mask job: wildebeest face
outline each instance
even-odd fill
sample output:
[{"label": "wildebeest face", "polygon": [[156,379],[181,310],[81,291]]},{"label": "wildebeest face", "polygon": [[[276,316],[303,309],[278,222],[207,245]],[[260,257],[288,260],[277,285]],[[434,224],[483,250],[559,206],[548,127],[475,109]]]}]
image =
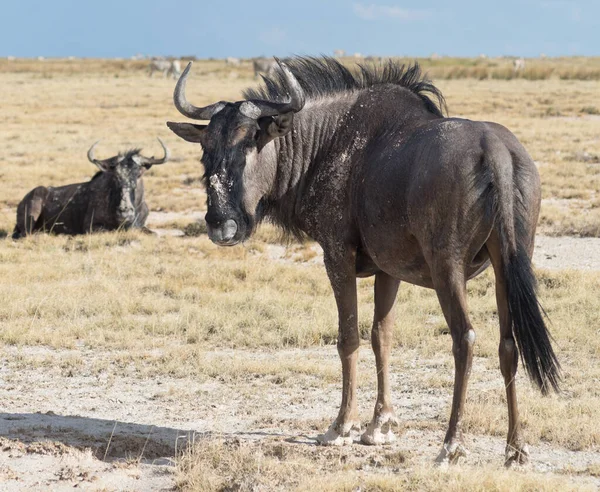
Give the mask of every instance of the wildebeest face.
[{"label": "wildebeest face", "polygon": [[241,101],[233,103],[221,102],[202,108],[193,106],[185,100],[185,83],[191,64],[183,72],[175,90],[175,105],[184,115],[196,119],[210,120],[209,125],[167,122],[168,127],[184,140],[201,144],[203,148],[202,162],[205,168],[205,181],[207,193],[207,208],[206,221],[210,240],[221,245],[234,245],[247,238],[253,232],[259,200],[268,193],[274,180],[274,171],[258,167],[258,155],[268,142],[288,133],[292,127],[294,113],[302,108],[304,100],[301,88],[287,67],[280,65],[292,87],[290,101],[283,103],[253,100]]},{"label": "wildebeest face", "polygon": [[259,201],[269,190],[269,179],[256,179],[264,176],[263,170],[257,168],[258,154],[267,143],[274,138],[285,134],[291,127],[292,113],[283,118],[288,123],[286,132],[281,131],[275,136],[271,127],[278,126],[275,118],[269,116],[256,118],[257,109],[250,101],[234,103],[226,103],[221,110],[212,117],[209,124],[205,126],[182,123],[167,123],[176,134],[187,140],[201,143],[203,150],[202,162],[205,169],[204,177],[207,195],[207,209],[206,220],[209,237],[214,242],[221,245],[234,245],[246,239],[253,231]]},{"label": "wildebeest face", "polygon": [[106,190],[107,196],[115,197],[118,204],[116,208],[116,220],[127,228],[134,223],[136,211],[136,192],[144,172],[154,165],[166,162],[169,158],[169,152],[162,140],[158,139],[162,146],[165,154],[163,158],[157,159],[153,157],[147,158],[140,154],[140,149],[134,149],[107,159],[101,160],[94,158],[94,149],[98,142],[93,145],[88,152],[88,159],[93,163],[103,172],[113,177],[109,185],[110,189]]}]

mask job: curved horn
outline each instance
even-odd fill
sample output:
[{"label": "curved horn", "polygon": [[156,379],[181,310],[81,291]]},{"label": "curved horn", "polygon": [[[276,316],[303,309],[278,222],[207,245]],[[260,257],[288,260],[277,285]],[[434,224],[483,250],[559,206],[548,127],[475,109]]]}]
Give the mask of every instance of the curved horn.
[{"label": "curved horn", "polygon": [[188,102],[185,96],[185,88],[188,75],[192,65],[190,61],[181,75],[176,85],[174,92],[174,103],[179,112],[185,116],[192,119],[203,120],[210,120],[212,116],[221,110],[225,105],[223,101],[204,107],[197,107]]},{"label": "curved horn", "polygon": [[275,116],[291,112],[298,112],[304,107],[305,101],[305,97],[304,92],[300,84],[287,65],[279,59],[275,57],[280,70],[280,75],[288,89],[289,97],[287,101],[279,103],[261,100],[250,100],[244,103],[240,107],[240,111],[249,116],[258,113],[258,117]]},{"label": "curved horn", "polygon": [[88,151],[87,156],[89,161],[103,170],[110,164],[110,161],[114,158],[110,158],[103,160],[96,159],[94,156],[94,150],[97,145],[100,141],[101,140],[98,140],[92,145]]},{"label": "curved horn", "polygon": [[91,163],[96,164],[96,160],[94,157],[94,150],[97,145],[100,141],[101,140],[98,140],[91,146],[87,153],[87,155],[88,159]]},{"label": "curved horn", "polygon": [[151,157],[149,158],[142,156],[144,161],[144,165],[149,165],[147,166],[163,164],[169,160],[170,156],[170,151],[161,139],[158,136],[157,139],[163,148],[164,154],[163,158],[157,158]]}]

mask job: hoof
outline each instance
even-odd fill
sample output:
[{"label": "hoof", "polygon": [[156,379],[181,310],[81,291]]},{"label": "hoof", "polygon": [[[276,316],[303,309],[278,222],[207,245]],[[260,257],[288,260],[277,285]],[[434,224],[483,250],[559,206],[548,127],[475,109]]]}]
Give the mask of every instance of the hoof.
[{"label": "hoof", "polygon": [[510,444],[506,446],[505,455],[505,466],[509,468],[514,467],[526,465],[529,461],[529,450],[527,445],[510,445]]},{"label": "hoof", "polygon": [[468,452],[461,442],[455,442],[457,443],[444,444],[441,451],[435,461],[437,465],[444,466],[453,465],[458,463],[460,459],[468,456]]},{"label": "hoof", "polygon": [[389,444],[395,441],[396,437],[392,430],[392,425],[398,425],[398,420],[393,413],[388,413],[373,418],[367,427],[366,431],[361,435],[361,443],[368,445],[382,445]]},{"label": "hoof", "polygon": [[360,423],[356,421],[348,422],[341,426],[337,425],[337,421],[334,421],[325,434],[319,435],[317,438],[318,443],[325,446],[343,446],[352,444],[354,441],[354,436],[360,432]]}]

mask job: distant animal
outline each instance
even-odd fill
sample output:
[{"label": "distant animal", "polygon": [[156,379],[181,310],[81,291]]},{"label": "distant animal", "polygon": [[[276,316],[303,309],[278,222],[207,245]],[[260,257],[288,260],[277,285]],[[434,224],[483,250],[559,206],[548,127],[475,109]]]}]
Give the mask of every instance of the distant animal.
[{"label": "distant animal", "polygon": [[518,58],[513,60],[513,68],[515,73],[517,73],[522,72],[525,68],[525,59],[521,58]]},{"label": "distant animal", "polygon": [[253,66],[254,74],[255,78],[262,74],[269,76],[273,75],[274,71],[276,70],[277,64],[274,59],[264,58],[253,59]]},{"label": "distant animal", "polygon": [[346,54],[345,50],[341,49],[337,49],[333,51],[334,55],[334,57],[339,58],[345,57],[346,55]]},{"label": "distant animal", "polygon": [[374,293],[375,308],[371,337],[376,363],[378,387],[374,416],[361,438],[367,445],[393,441],[392,425],[397,421],[390,394],[389,359],[394,326],[393,308],[401,280],[435,290],[450,331],[455,364],[454,393],[449,424],[438,461],[452,463],[466,454],[461,428],[476,335],[467,310],[467,281],[493,265],[496,281],[496,297],[500,329],[500,367],[506,390],[509,417],[506,464],[527,462],[529,452],[522,435],[517,405],[515,381],[519,354],[530,377],[544,393],[559,386],[560,369],[538,301],[531,261],[541,199],[540,178],[533,160],[511,132],[499,124],[444,117],[445,101],[440,91],[422,75],[418,64],[406,67],[390,59],[383,67],[364,66],[354,73],[332,58],[294,58],[279,67],[276,78],[270,78],[262,89],[247,89],[241,102],[217,102],[205,107],[196,107],[184,97],[189,64],[176,85],[173,103],[182,114],[194,120],[207,120],[209,124],[166,123],[179,137],[202,145],[208,200],[206,221],[209,238],[218,245],[231,246],[247,239],[262,220],[269,219],[294,236],[314,238],[323,248],[325,266],[335,295],[339,318],[337,345],[342,365],[342,403],[337,417],[319,441],[330,446],[351,443],[360,426],[357,402],[357,364],[360,341],[357,307],[356,277],[375,276]]},{"label": "distant animal", "polygon": [[162,164],[168,161],[170,154],[162,140],[158,139],[164,151],[163,158],[145,157],[140,154],[140,149],[134,149],[104,160],[96,159],[93,153],[98,141],[88,151],[88,159],[100,169],[89,182],[53,187],[39,186],[30,191],[18,205],[16,225],[12,237],[18,239],[38,231],[73,235],[99,231],[110,231],[120,229],[143,228],[148,215],[148,209],[144,196],[143,173],[154,165]]},{"label": "distant animal", "polygon": [[181,66],[179,60],[174,60],[154,59],[150,61],[149,68],[149,76],[152,77],[155,72],[160,72],[166,77],[171,76],[176,79],[180,76],[181,72]]},{"label": "distant animal", "polygon": [[241,64],[241,60],[239,58],[231,57],[227,57],[226,60],[226,64],[235,66],[239,66]]}]

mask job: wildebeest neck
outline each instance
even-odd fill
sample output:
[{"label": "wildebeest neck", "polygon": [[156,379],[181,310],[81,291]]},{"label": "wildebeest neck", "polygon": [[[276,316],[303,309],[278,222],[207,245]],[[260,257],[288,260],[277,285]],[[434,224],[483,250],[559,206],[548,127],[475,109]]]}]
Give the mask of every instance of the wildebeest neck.
[{"label": "wildebeest neck", "polygon": [[[320,162],[334,152],[339,145],[336,140],[340,126],[356,101],[357,93],[350,92],[326,98],[307,101],[306,105],[302,111],[295,115],[293,130],[283,138],[275,140],[264,148],[259,155],[258,167],[264,169],[273,169],[273,185],[264,202],[267,207],[265,212],[287,229],[294,220],[294,213],[298,200],[300,200],[314,168],[319,166]],[[298,234],[296,230],[291,225],[291,232]],[[352,142],[348,142],[348,147],[352,147]]]}]

